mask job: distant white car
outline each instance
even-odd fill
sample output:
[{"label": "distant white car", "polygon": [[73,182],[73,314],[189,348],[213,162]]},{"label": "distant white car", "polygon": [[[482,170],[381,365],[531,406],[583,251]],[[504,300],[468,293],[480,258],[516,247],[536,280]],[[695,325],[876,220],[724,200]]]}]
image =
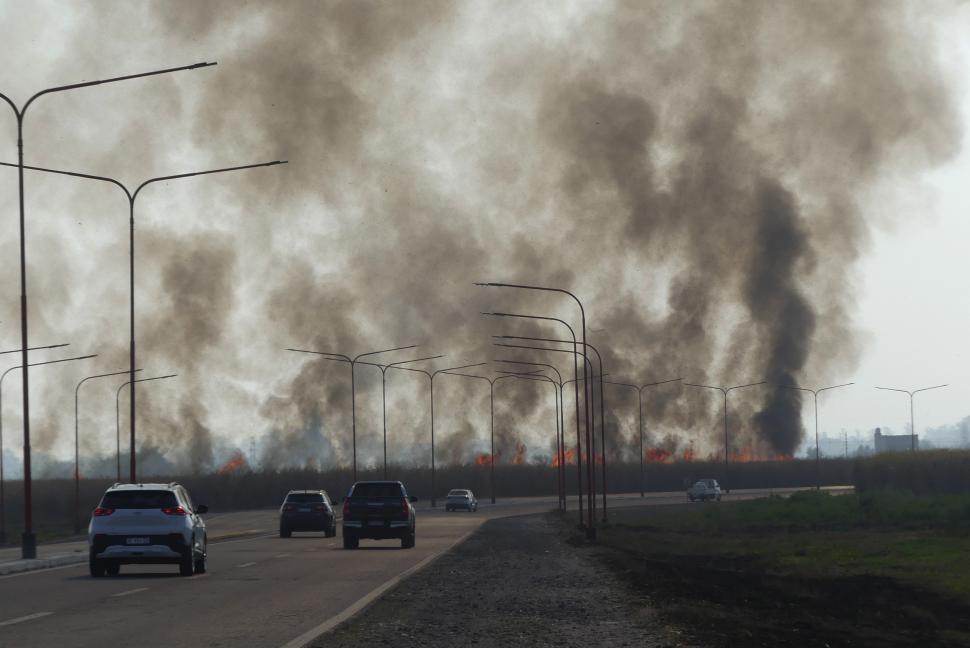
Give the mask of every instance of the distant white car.
[{"label": "distant white car", "polygon": [[688,499],[692,502],[696,500],[714,500],[721,501],[722,491],[720,486],[716,479],[701,479],[694,483],[687,491]]},{"label": "distant white car", "polygon": [[463,489],[454,489],[448,492],[446,500],[446,510],[448,512],[460,509],[466,510],[470,512],[477,511],[478,507],[478,502],[471,490]]}]

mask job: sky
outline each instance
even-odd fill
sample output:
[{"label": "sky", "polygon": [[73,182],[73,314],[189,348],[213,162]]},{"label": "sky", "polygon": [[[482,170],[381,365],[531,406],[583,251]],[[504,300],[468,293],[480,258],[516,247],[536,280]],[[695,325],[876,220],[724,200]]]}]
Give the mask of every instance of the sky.
[{"label": "sky", "polygon": [[[290,345],[352,353],[417,343],[419,356],[443,353],[453,366],[496,357],[488,336],[499,333],[562,335],[562,329],[505,325],[478,317],[481,309],[544,313],[574,321],[575,312],[560,301],[471,288],[472,280],[534,281],[570,287],[586,301],[590,341],[604,349],[613,380],[642,382],[673,377],[725,385],[768,379],[811,387],[856,383],[820,397],[821,433],[906,429],[908,398],[873,388],[950,386],[917,396],[917,431],[970,416],[965,340],[970,320],[964,250],[970,235],[967,146],[970,7],[945,3],[683,3],[299,3],[69,3],[0,2],[0,91],[20,102],[37,88],[201,61],[218,61],[218,67],[41,98],[30,110],[26,137],[27,163],[119,177],[126,183],[175,172],[287,158],[290,165],[149,187],[138,201],[136,296],[140,364],[147,376],[179,372],[179,378],[139,389],[139,426],[158,469],[210,470],[254,439],[269,466],[348,461],[346,367],[284,352]],[[42,470],[58,475],[73,452],[73,389],[80,377],[127,367],[127,214],[123,197],[110,186],[33,175],[27,179],[31,343],[70,342],[69,354],[100,353],[88,365],[31,373],[32,427]],[[677,392],[648,402],[655,443],[717,451],[721,410],[714,394]],[[737,397],[731,431],[766,454],[792,444],[791,411],[810,435],[813,408],[770,389]],[[461,463],[486,450],[487,393],[468,384],[444,381],[440,399],[442,457]],[[425,379],[406,373],[390,379],[388,414],[392,450],[401,461],[424,461],[428,423]],[[541,388],[525,384],[499,399],[500,452],[507,456],[521,440],[535,456],[549,455],[549,398]],[[11,350],[19,344],[16,173],[0,173],[0,209],[12,225],[0,232],[0,274],[10,280],[0,299],[0,347]],[[113,465],[116,381],[86,384],[81,409],[82,451],[95,473]],[[360,453],[365,462],[378,462],[382,420],[379,373],[363,366],[358,377]],[[13,476],[19,471],[20,390],[16,374],[3,385],[4,466]],[[611,395],[627,443],[635,432],[634,399]],[[15,161],[15,123],[0,113],[0,150]]]}]

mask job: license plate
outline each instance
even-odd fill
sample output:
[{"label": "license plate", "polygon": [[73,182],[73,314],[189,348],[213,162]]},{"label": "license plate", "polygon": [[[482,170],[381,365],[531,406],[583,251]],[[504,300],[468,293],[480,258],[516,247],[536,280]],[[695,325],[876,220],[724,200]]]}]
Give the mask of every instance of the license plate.
[{"label": "license plate", "polygon": [[369,526],[384,526],[384,521],[382,520],[372,520],[368,522]]},{"label": "license plate", "polygon": [[297,510],[300,512],[310,512],[311,509],[308,507],[302,508],[302,507]]},{"label": "license plate", "polygon": [[126,538],[126,545],[148,545],[150,542],[150,538],[146,537],[130,537]]}]

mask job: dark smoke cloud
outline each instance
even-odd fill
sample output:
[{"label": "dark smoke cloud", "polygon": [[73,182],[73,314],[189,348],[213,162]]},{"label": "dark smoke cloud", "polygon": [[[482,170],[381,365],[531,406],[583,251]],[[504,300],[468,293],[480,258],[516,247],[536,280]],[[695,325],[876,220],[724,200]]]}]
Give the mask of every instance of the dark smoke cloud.
[{"label": "dark smoke cloud", "polygon": [[[264,436],[265,465],[327,465],[350,462],[349,373],[342,364],[284,353],[292,345],[355,354],[408,343],[422,346],[381,360],[448,354],[433,367],[511,356],[554,363],[571,378],[569,357],[491,347],[493,332],[564,338],[563,326],[479,319],[477,311],[494,309],[578,319],[571,302],[542,295],[471,288],[472,281],[490,278],[569,287],[586,303],[590,336],[613,378],[640,383],[677,377],[726,385],[769,380],[775,387],[733,393],[730,426],[736,445],[790,455],[802,435],[799,392],[778,387],[809,384],[851,371],[860,354],[853,322],[852,268],[868,244],[866,195],[887,178],[904,179],[952,157],[959,133],[953,101],[927,43],[933,34],[911,6],[886,2],[615,2],[562,10],[558,3],[341,2],[241,3],[162,2],[126,7],[96,2],[80,8],[57,68],[57,82],[114,74],[121,51],[134,69],[152,68],[163,54],[221,61],[216,69],[144,84],[81,125],[41,112],[53,130],[30,151],[33,162],[136,178],[238,161],[289,158],[290,167],[154,187],[139,217],[139,350],[147,371],[178,371],[177,385],[139,388],[139,415],[148,451],[202,471],[220,462],[218,438],[240,447],[252,436]],[[97,347],[113,362],[125,360],[125,230],[94,227],[117,203],[93,189],[33,179],[34,196],[47,192],[36,209],[54,212],[68,203],[103,263],[39,266],[31,272],[46,303],[34,335],[64,334]],[[699,455],[722,447],[719,395],[664,385],[643,394],[647,441],[679,451],[693,438]],[[522,442],[534,453],[550,454],[548,389],[509,379],[496,386],[496,436],[499,453],[510,458]],[[488,437],[487,406],[477,380],[443,390],[436,419],[447,461],[468,462]],[[423,461],[427,454],[426,386],[396,374],[387,404],[395,461]],[[358,450],[362,463],[379,461],[381,422],[379,372],[362,367],[358,373]],[[607,432],[618,458],[637,456],[635,395],[608,388],[607,402],[617,404]],[[38,232],[72,260],[78,253],[49,218]],[[48,446],[65,429],[66,411],[48,415]],[[17,319],[14,290],[1,297],[3,327]],[[15,258],[4,254],[2,272],[15,277]],[[566,407],[567,441],[574,435],[571,407]],[[59,109],[83,113],[86,103],[66,103]],[[49,398],[70,397],[67,388],[57,387]],[[16,206],[4,191],[4,214]]]}]

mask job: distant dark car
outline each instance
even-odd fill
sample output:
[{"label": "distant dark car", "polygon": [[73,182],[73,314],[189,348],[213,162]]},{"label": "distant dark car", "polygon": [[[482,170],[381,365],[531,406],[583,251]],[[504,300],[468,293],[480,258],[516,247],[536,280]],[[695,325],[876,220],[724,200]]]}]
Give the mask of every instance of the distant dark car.
[{"label": "distant dark car", "polygon": [[696,500],[706,501],[707,500],[721,501],[722,491],[720,486],[716,479],[702,479],[698,481],[687,490],[688,499],[692,502]]},{"label": "distant dark car", "polygon": [[343,544],[345,549],[357,549],[360,538],[377,539],[401,539],[401,548],[413,548],[415,544],[415,512],[412,503],[417,501],[416,497],[409,497],[403,484],[398,481],[362,481],[354,484],[344,501],[342,529],[343,533]]},{"label": "distant dark car", "polygon": [[280,522],[279,533],[281,538],[289,538],[294,531],[323,531],[327,537],[334,537],[336,533],[336,518],[328,494],[322,490],[293,490],[288,493],[280,509]]},{"label": "distant dark car", "polygon": [[473,512],[478,510],[478,501],[473,492],[467,489],[453,489],[447,494],[446,501],[446,511],[450,512],[460,509]]}]

